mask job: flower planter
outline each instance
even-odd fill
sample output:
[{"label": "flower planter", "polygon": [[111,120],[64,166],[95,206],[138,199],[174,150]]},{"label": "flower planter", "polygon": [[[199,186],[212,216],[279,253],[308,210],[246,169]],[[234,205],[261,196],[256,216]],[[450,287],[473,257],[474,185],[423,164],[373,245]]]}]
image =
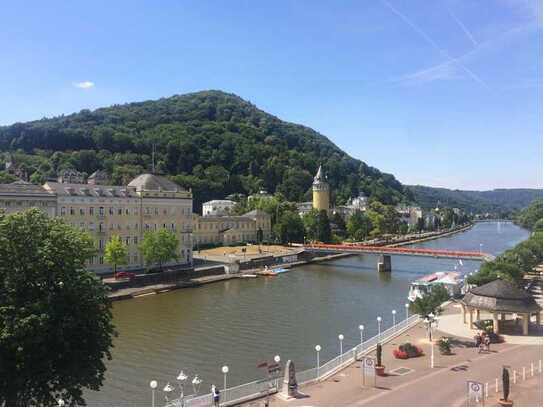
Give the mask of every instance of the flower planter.
[{"label": "flower planter", "polygon": [[499,399],[498,402],[500,406],[513,406],[513,401],[509,400],[506,401],[502,399]]},{"label": "flower planter", "polygon": [[385,366],[376,366],[375,368],[375,372],[377,376],[385,376]]}]

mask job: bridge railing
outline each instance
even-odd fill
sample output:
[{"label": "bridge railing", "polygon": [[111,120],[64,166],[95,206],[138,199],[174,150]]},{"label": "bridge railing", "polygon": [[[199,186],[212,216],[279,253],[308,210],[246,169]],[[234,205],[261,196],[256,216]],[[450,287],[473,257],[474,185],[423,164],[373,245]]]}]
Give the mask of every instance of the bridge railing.
[{"label": "bridge railing", "polygon": [[[297,372],[296,377],[299,385],[303,385],[322,380],[327,378],[350,365],[362,357],[374,351],[378,343],[384,344],[396,337],[417,324],[420,319],[419,315],[413,315],[408,318],[401,321],[377,335],[333,358],[327,362],[309,369]],[[264,397],[268,394],[273,394],[281,391],[283,387],[283,378],[264,379],[259,380],[222,390],[220,394],[221,401],[219,406],[232,406],[247,401],[259,398]],[[183,406],[180,399],[173,400],[167,403],[165,407],[206,407],[212,405],[212,397],[210,393],[198,396],[189,396],[184,399]]]},{"label": "bridge railing", "polygon": [[303,247],[310,249],[335,250],[344,251],[354,251],[371,252],[389,254],[417,254],[433,256],[464,257],[482,258],[483,257],[488,256],[488,254],[477,251],[448,250],[438,249],[409,248],[401,247],[374,246],[370,245],[346,244],[333,244],[315,243],[307,245]]}]

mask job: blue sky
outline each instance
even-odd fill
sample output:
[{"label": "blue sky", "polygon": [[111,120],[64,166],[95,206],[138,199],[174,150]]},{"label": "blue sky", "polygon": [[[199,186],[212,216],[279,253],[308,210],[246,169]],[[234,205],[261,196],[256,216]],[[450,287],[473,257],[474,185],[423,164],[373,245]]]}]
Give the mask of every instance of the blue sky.
[{"label": "blue sky", "polygon": [[128,1],[34,1],[4,3],[0,31],[0,125],[120,103],[150,99],[207,89],[220,89],[237,94],[282,119],[304,124],[318,130],[355,157],[396,176],[402,182],[455,188],[484,189],[499,187],[543,187],[543,0],[468,0],[258,1]]}]

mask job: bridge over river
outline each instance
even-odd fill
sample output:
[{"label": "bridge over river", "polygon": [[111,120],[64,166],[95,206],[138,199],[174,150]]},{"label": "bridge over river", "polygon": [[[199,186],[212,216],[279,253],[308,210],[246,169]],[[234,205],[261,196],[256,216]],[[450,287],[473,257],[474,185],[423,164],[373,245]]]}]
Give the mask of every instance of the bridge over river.
[{"label": "bridge over river", "polygon": [[377,246],[354,244],[310,244],[303,247],[308,251],[317,252],[326,252],[365,253],[389,255],[421,256],[439,258],[448,258],[468,260],[477,260],[488,261],[492,260],[495,256],[479,251],[447,250],[441,249],[412,248],[398,247]]}]

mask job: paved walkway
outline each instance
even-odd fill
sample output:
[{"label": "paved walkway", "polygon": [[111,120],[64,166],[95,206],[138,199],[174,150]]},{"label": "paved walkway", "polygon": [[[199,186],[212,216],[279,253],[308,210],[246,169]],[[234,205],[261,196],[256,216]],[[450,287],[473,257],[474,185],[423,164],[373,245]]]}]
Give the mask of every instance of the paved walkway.
[{"label": "paved walkway", "polygon": [[[430,345],[426,338],[426,329],[420,324],[383,347],[383,359],[388,375],[382,378],[377,378],[376,388],[363,388],[360,361],[354,364],[328,379],[322,382],[301,388],[306,397],[288,401],[283,400],[276,396],[272,399],[272,406],[283,407],[333,407],[346,406],[350,407],[367,406],[395,407],[414,406],[420,407],[451,406],[465,406],[466,380],[475,380],[488,383],[491,396],[494,388],[495,378],[501,378],[501,369],[503,365],[509,365],[520,373],[524,365],[530,373],[530,363],[534,363],[537,371],[539,359],[543,359],[543,346],[505,344],[493,345],[490,353],[479,353],[472,345],[472,341],[459,337],[452,337],[453,355],[447,356],[440,355],[436,345],[435,350],[436,368],[430,369]],[[405,360],[397,360],[392,355],[392,350],[404,342],[410,342],[421,347],[425,353],[423,357]],[[515,406],[534,406],[530,398],[523,401],[520,394],[520,375],[518,384],[512,384],[512,397],[518,394],[519,399]],[[258,400],[244,405],[251,406],[262,406],[264,401]],[[394,372],[399,368],[410,369],[406,372]],[[531,380],[542,380],[543,374]],[[444,333],[438,332],[435,338],[439,338]],[[529,387],[530,382],[525,382],[522,386]],[[537,392],[533,397],[540,397]]]}]

